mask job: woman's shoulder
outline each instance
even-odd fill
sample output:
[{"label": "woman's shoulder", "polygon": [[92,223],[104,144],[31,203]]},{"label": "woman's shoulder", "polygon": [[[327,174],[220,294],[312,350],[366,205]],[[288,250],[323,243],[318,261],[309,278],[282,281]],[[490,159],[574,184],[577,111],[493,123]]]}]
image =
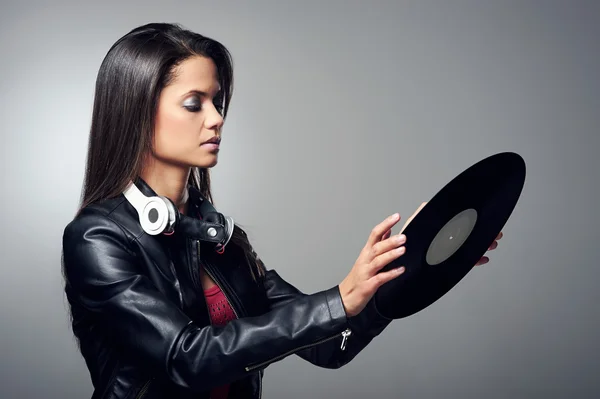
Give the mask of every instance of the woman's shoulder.
[{"label": "woman's shoulder", "polygon": [[133,208],[129,206],[123,195],[117,197],[98,201],[87,205],[79,210],[72,220],[68,222],[63,231],[63,241],[75,241],[80,240],[91,234],[109,234],[114,237],[118,236],[127,241],[132,241],[142,233],[142,229],[137,218],[137,214]]},{"label": "woman's shoulder", "polygon": [[63,247],[89,241],[90,239],[108,241],[114,244],[120,243],[126,245],[132,241],[139,233],[140,228],[136,221],[135,216],[130,209],[127,208],[123,196],[100,201],[88,205],[80,209],[74,217],[65,227],[63,233]]},{"label": "woman's shoulder", "polygon": [[113,223],[113,215],[123,201],[118,198],[112,198],[110,199],[102,200],[87,205],[79,209],[71,221],[69,221],[65,228],[65,231],[79,230],[100,227]]},{"label": "woman's shoulder", "polygon": [[81,283],[91,280],[103,281],[116,273],[118,268],[130,268],[136,257],[135,250],[132,244],[135,239],[132,233],[126,226],[134,223],[126,219],[133,219],[127,215],[128,211],[122,209],[123,204],[118,198],[95,203],[82,208],[64,228],[62,242],[64,271],[69,280],[73,282],[77,281]]}]

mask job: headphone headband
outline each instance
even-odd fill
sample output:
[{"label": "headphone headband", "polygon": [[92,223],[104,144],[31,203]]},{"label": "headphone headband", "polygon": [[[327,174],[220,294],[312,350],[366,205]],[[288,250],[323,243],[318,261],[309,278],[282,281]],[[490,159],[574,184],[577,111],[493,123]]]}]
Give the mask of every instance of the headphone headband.
[{"label": "headphone headband", "polygon": [[222,252],[232,236],[235,223],[231,217],[226,217],[217,211],[207,200],[203,199],[201,207],[203,208],[201,213],[202,219],[198,219],[181,214],[173,202],[165,196],[147,196],[132,181],[122,193],[127,200],[136,210],[142,228],[148,235],[173,234],[176,229],[191,238],[213,243],[217,252]]}]

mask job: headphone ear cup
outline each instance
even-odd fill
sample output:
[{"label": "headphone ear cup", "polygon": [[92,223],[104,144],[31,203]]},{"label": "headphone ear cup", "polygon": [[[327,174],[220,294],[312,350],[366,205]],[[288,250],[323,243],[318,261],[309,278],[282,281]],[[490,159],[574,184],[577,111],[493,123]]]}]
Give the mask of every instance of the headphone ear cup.
[{"label": "headphone ear cup", "polygon": [[233,234],[234,226],[234,222],[231,217],[227,217],[222,214],[218,212],[214,211],[215,212],[210,212],[205,216],[205,220],[209,222],[221,225],[224,227],[224,235],[223,241],[218,245],[224,248],[229,242]]},{"label": "headphone ear cup", "polygon": [[221,214],[215,211],[216,212],[210,212],[205,215],[204,216],[204,220],[208,222],[222,225],[226,225],[226,221],[224,216]]},{"label": "headphone ear cup", "polygon": [[161,196],[160,198],[164,201],[167,211],[167,219],[168,217],[167,223],[165,227],[164,233],[169,235],[174,233],[175,229],[179,219],[179,212],[175,204],[167,197]]},{"label": "headphone ear cup", "polygon": [[232,218],[228,216],[225,217],[226,225],[226,237],[225,241],[222,246],[224,246],[228,244],[232,237],[235,225],[233,218]]},{"label": "headphone ear cup", "polygon": [[140,225],[145,232],[150,235],[157,235],[165,232],[172,233],[178,218],[177,208],[168,198],[160,196],[154,196],[148,197],[131,181],[123,192],[124,198],[133,206],[137,213]]},{"label": "headphone ear cup", "polygon": [[139,217],[141,226],[147,234],[153,235],[157,235],[165,231],[169,224],[169,209],[164,200],[160,197],[149,197]]}]

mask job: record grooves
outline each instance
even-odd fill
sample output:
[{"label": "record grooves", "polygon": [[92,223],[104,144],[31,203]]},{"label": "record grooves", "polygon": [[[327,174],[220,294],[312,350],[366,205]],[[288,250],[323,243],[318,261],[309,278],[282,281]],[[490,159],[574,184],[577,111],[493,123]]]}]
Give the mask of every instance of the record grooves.
[{"label": "record grooves", "polygon": [[380,287],[374,296],[379,310],[385,316],[395,319],[409,316],[426,308],[444,295],[463,279],[487,250],[504,226],[514,209],[524,186],[526,167],[522,157],[512,152],[503,152],[484,159],[465,170],[439,191],[421,210],[404,230],[407,237],[405,254],[385,267],[382,272],[403,265],[407,268],[402,275]]}]

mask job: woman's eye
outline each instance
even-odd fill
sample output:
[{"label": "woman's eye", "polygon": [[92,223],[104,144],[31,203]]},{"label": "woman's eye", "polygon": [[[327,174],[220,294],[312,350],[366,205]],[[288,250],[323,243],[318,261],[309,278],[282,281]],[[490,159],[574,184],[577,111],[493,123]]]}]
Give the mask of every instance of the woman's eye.
[{"label": "woman's eye", "polygon": [[190,101],[186,101],[183,106],[184,106],[184,108],[191,112],[198,112],[201,108],[199,101],[191,100]]},{"label": "woman's eye", "polygon": [[[197,112],[201,111],[202,107],[201,102],[197,99],[190,99],[186,101],[185,101],[183,105],[184,108],[190,112]],[[222,104],[218,101],[215,101],[213,104],[217,111],[218,112],[222,115],[223,113],[224,108]]]}]

